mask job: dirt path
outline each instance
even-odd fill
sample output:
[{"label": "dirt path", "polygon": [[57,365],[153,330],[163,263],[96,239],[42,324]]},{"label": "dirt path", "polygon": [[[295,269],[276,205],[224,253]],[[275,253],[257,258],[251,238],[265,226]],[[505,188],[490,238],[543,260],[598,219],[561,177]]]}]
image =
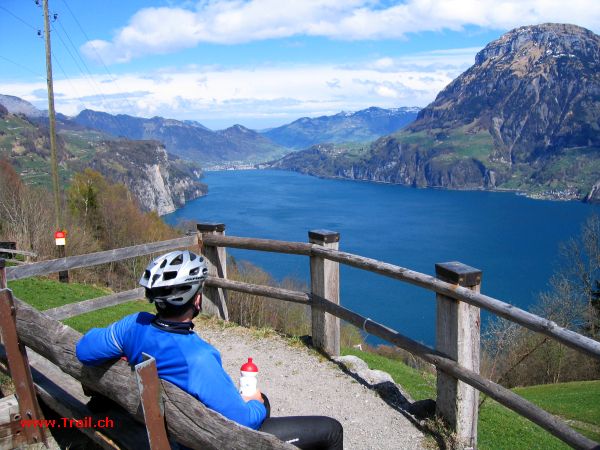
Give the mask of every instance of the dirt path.
[{"label": "dirt path", "polygon": [[259,368],[259,388],[269,397],[272,409],[272,416],[303,415],[328,415],[340,421],[344,428],[345,449],[423,449],[423,434],[399,411],[390,406],[374,391],[368,388],[341,370],[339,366],[305,347],[302,343],[291,345],[290,341],[273,333],[257,336],[257,332],[238,326],[223,326],[214,321],[198,320],[196,330],[202,338],[216,347],[221,353],[224,368],[237,385],[239,377],[239,367],[251,356]]}]

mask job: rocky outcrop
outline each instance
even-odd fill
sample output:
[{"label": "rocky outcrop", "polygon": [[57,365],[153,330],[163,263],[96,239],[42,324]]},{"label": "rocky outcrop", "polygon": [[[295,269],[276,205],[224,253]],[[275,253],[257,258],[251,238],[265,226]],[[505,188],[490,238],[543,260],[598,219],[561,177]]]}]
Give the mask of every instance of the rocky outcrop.
[{"label": "rocky outcrop", "polygon": [[493,41],[477,54],[475,64],[438,94],[436,100],[420,112],[416,121],[408,129],[412,131],[448,129],[468,125],[487,131],[494,140],[495,158],[510,162],[531,161],[566,147],[600,146],[600,36],[583,28],[566,24],[544,24],[518,28]]},{"label": "rocky outcrop", "polygon": [[208,187],[198,181],[201,174],[199,167],[195,167],[176,159],[170,158],[164,147],[156,141],[137,141],[119,140],[104,142],[87,165],[93,169],[98,171],[112,181],[123,183],[137,199],[142,210],[149,211],[155,211],[160,215],[167,214],[182,206],[188,201],[206,194]]},{"label": "rocky outcrop", "polygon": [[598,180],[592,187],[588,194],[586,196],[584,200],[585,202],[590,203],[600,203],[600,180]]}]

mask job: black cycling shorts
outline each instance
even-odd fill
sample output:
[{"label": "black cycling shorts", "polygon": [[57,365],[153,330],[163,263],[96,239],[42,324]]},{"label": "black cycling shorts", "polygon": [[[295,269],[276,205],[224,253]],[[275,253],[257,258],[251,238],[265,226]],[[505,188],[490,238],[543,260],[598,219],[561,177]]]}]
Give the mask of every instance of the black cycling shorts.
[{"label": "black cycling shorts", "polygon": [[343,450],[343,429],[341,424],[335,419],[324,416],[291,416],[270,418],[270,405],[267,397],[263,394],[264,403],[267,410],[267,417],[263,423],[259,430],[273,435],[280,439],[304,450]]}]

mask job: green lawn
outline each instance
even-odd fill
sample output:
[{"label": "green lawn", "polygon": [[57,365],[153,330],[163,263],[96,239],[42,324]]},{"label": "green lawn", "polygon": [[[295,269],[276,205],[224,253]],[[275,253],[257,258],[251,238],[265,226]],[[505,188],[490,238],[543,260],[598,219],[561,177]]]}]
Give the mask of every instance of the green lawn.
[{"label": "green lawn", "polygon": [[[29,278],[9,282],[8,287],[13,290],[15,296],[40,310],[50,309],[67,304],[111,294],[109,290],[93,286],[76,283],[65,284],[46,278]],[[93,327],[103,327],[129,314],[140,311],[147,311],[154,312],[154,306],[143,300],[133,301],[84,314],[65,320],[64,323],[81,332],[85,332]]]},{"label": "green lawn", "polygon": [[86,332],[90,329],[96,327],[105,327],[127,315],[142,311],[155,312],[155,306],[144,300],[136,300],[111,307],[102,309],[64,320],[64,323],[82,333]]},{"label": "green lawn", "polygon": [[436,392],[435,376],[429,373],[422,373],[412,368],[397,360],[390,359],[376,354],[365,352],[351,348],[344,348],[341,353],[344,355],[353,355],[362,359],[368,364],[371,369],[376,369],[384,371],[390,374],[396,383],[400,384],[416,401],[431,398],[435,398]]},{"label": "green lawn", "polygon": [[[517,388],[513,390],[528,400],[551,413],[570,421],[571,426],[595,441],[600,442],[600,380],[595,381],[578,382]],[[483,449],[564,449],[570,448],[535,424],[488,398],[481,408],[479,417],[478,448]],[[421,373],[399,361],[354,349],[344,348],[341,353],[345,355],[350,354],[360,357],[372,368],[385,371],[412,396],[415,401],[427,398],[435,398],[435,376]]]},{"label": "green lawn", "polygon": [[15,296],[40,310],[52,309],[63,305],[106,295],[110,294],[109,290],[89,285],[76,283],[60,283],[54,280],[36,277],[13,281],[8,281],[8,287],[13,290]]}]

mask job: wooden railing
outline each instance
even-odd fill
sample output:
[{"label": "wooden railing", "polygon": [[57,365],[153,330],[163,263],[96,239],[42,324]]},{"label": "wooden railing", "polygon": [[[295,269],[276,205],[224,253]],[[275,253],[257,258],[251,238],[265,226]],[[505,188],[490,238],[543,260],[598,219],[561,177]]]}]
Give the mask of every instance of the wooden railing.
[{"label": "wooden railing", "polygon": [[[436,277],[338,250],[339,233],[322,230],[310,231],[308,243],[225,236],[225,226],[221,224],[198,223],[198,235],[104,252],[70,257],[6,269],[6,279],[11,280],[121,260],[182,247],[198,246],[208,261],[209,276],[205,284],[203,310],[227,320],[226,291],[235,291],[304,304],[311,307],[313,344],[331,356],[339,355],[339,319],[344,320],[433,364],[438,369],[436,411],[450,424],[465,447],[476,447],[477,440],[478,392],[482,392],[537,424],[575,448],[597,448],[598,444],[572,429],[562,421],[505,388],[479,375],[479,333],[481,308],[556,340],[596,359],[600,359],[600,343],[562,327],[551,321],[480,293],[481,271],[457,262],[436,264]],[[425,346],[383,325],[341,306],[339,299],[339,267],[340,263],[409,283],[435,292],[437,305],[436,349]],[[307,293],[235,281],[227,279],[226,247],[310,256],[311,292]],[[46,316],[62,319],[103,307],[127,301],[139,295],[140,291],[133,290],[46,311]]]},{"label": "wooden railing", "polygon": [[[30,262],[32,258],[37,258],[37,253],[16,249],[16,242],[0,242],[0,258],[7,254],[11,256],[10,262],[17,265],[22,265]],[[25,261],[17,260],[15,256],[25,256]],[[6,244],[11,244],[11,248],[5,248]]]}]

